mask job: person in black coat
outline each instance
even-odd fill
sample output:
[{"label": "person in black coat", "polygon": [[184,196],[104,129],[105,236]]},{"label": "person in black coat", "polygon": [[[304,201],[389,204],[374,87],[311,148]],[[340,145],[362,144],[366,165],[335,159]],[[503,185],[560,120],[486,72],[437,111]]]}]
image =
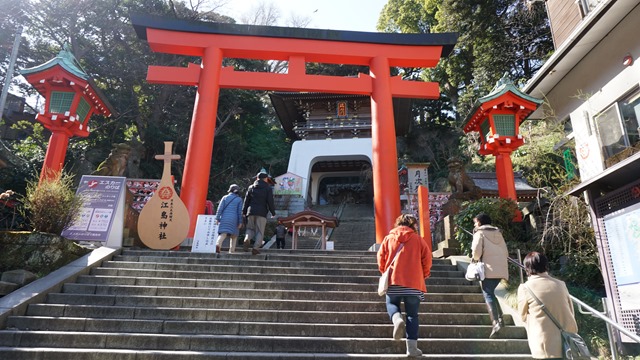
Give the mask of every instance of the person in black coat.
[{"label": "person in black coat", "polygon": [[266,224],[267,216],[269,212],[275,217],[275,208],[274,204],[273,191],[271,187],[268,183],[268,173],[261,172],[256,176],[257,180],[249,187],[245,196],[242,213],[246,220],[246,234],[243,245],[244,251],[249,251],[250,244],[252,237],[254,240],[254,245],[252,251],[253,255],[259,254],[259,249],[263,242],[264,235],[264,231]]}]

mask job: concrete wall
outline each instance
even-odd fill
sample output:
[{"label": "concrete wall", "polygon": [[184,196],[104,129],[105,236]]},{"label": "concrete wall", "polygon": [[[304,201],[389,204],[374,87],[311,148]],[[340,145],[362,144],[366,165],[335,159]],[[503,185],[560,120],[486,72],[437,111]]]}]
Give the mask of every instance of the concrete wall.
[{"label": "concrete wall", "polygon": [[[311,169],[315,163],[327,160],[366,160],[372,163],[372,142],[371,138],[356,138],[352,139],[303,140],[294,142],[287,171],[293,173],[302,177],[302,193],[305,200],[309,193],[309,180],[311,180],[312,187],[311,190],[313,203],[317,203],[318,185],[323,176],[330,175],[327,173],[318,174],[312,176]],[[339,175],[352,176],[354,173],[341,173]]]}]

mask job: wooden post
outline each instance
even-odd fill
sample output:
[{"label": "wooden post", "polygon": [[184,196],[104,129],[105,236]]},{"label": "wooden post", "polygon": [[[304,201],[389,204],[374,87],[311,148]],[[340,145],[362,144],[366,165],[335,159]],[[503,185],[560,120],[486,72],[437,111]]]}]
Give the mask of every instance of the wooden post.
[{"label": "wooden post", "polygon": [[429,198],[429,192],[427,187],[423,186],[418,186],[418,205],[420,221],[420,234],[425,241],[429,247],[429,251],[432,251],[432,238],[430,228],[430,221]]}]

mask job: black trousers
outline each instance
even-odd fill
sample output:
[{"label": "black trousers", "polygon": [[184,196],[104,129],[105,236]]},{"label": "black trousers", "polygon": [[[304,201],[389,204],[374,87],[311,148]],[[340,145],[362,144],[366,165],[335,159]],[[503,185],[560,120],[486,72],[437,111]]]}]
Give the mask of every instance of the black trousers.
[{"label": "black trousers", "polygon": [[276,238],[276,245],[277,249],[284,249],[285,247],[285,238]]}]

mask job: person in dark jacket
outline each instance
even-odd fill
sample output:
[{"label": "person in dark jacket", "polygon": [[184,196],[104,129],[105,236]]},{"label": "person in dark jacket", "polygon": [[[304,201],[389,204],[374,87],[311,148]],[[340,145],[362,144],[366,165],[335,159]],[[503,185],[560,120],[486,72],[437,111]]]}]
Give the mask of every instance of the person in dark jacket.
[{"label": "person in dark jacket", "polygon": [[246,234],[243,245],[244,251],[249,251],[250,243],[251,239],[254,238],[254,245],[252,251],[253,256],[259,254],[259,249],[263,242],[264,234],[267,218],[269,211],[275,218],[275,208],[274,204],[273,191],[271,187],[268,183],[268,173],[260,172],[257,176],[256,181],[249,187],[245,196],[242,212],[243,216],[246,217]]},{"label": "person in dark jacket", "polygon": [[284,249],[285,247],[285,242],[287,231],[287,229],[283,224],[279,223],[276,227],[275,231],[276,233],[276,245],[277,249]]},{"label": "person in dark jacket", "polygon": [[220,254],[221,246],[226,237],[230,237],[230,244],[229,253],[235,252],[239,230],[243,227],[242,216],[243,199],[241,198],[239,194],[241,190],[240,186],[233,184],[229,187],[228,193],[221,200],[218,206],[216,214],[216,220],[218,223],[218,233],[219,235],[217,239],[216,252]]}]

